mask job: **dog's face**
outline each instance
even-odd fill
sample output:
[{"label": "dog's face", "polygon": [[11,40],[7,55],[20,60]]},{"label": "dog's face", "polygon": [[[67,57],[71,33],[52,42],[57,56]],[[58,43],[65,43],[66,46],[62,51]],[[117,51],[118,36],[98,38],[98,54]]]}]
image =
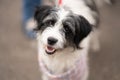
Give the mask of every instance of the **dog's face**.
[{"label": "dog's face", "polygon": [[83,17],[79,15],[74,14],[72,11],[63,9],[59,9],[48,6],[40,6],[42,7],[37,7],[37,9],[35,13],[35,16],[34,17],[37,22],[37,28],[34,30],[37,30],[39,35],[40,35],[40,40],[44,46],[44,49],[47,54],[52,54],[56,52],[57,50],[61,50],[69,46],[69,47],[73,47],[77,49],[79,48],[79,45],[82,40],[91,32],[92,28],[88,21]]}]

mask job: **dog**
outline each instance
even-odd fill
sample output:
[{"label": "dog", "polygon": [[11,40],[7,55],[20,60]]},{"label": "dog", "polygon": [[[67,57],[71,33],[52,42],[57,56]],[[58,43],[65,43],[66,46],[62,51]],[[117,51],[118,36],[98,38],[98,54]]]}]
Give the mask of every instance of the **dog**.
[{"label": "dog", "polygon": [[35,12],[34,17],[36,24],[37,28],[36,26],[35,31],[37,31],[38,49],[38,56],[41,72],[42,70],[42,80],[87,80],[89,72],[88,63],[88,54],[90,46],[90,41],[92,37],[91,37],[96,29],[99,23],[99,13],[96,6],[94,1],[92,0],[62,0],[62,4],[61,7],[43,6],[38,6]]}]

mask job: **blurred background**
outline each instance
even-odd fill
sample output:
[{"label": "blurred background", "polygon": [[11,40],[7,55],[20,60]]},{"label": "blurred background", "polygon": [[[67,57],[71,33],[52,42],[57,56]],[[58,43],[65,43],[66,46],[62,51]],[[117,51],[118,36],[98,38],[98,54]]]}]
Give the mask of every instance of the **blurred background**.
[{"label": "blurred background", "polygon": [[[36,40],[32,40],[27,38],[24,33],[23,33],[21,28],[22,24],[21,19],[22,21],[22,0],[0,0],[0,80],[41,80],[37,57],[37,45]],[[110,6],[111,5],[106,5],[100,8],[100,16],[101,20],[100,27],[101,30],[100,39],[101,50],[97,52],[93,52],[91,51],[89,55],[89,59],[90,73],[89,80],[120,80],[120,0],[116,0],[116,2],[114,5]]]}]

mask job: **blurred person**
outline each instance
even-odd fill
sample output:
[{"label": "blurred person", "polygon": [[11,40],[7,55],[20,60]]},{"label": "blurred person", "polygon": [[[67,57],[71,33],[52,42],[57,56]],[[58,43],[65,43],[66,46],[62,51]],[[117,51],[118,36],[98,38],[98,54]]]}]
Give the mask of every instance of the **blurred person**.
[{"label": "blurred person", "polygon": [[36,34],[33,30],[34,26],[34,22],[33,18],[34,12],[36,6],[41,5],[41,2],[43,1],[39,0],[23,0],[22,3],[23,3],[22,8],[22,21],[23,31],[25,34],[25,35],[29,36],[27,37],[32,39],[36,37]]}]

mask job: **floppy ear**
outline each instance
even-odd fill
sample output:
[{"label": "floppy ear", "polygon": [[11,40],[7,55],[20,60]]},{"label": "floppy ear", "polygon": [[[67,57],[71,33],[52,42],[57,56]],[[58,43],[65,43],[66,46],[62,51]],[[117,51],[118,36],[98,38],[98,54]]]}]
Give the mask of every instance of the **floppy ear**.
[{"label": "floppy ear", "polygon": [[46,18],[44,17],[47,16],[50,12],[52,8],[51,6],[37,6],[35,11],[34,18],[37,20]]},{"label": "floppy ear", "polygon": [[36,21],[38,26],[37,27],[35,30],[40,30],[40,25],[41,27],[42,22],[47,15],[49,15],[52,10],[52,7],[50,6],[37,6],[34,14],[34,18]]},{"label": "floppy ear", "polygon": [[79,48],[79,44],[84,38],[88,36],[88,35],[92,30],[92,26],[90,24],[84,17],[80,16],[77,18],[76,27],[75,25],[76,28],[74,40],[74,42],[77,48]]}]

